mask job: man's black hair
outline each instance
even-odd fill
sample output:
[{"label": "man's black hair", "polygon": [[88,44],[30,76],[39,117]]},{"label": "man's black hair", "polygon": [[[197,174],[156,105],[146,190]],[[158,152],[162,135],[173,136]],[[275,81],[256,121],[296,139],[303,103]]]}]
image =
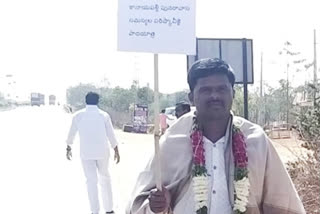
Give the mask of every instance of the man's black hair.
[{"label": "man's black hair", "polygon": [[99,102],[99,95],[97,93],[93,92],[89,92],[89,94],[88,92],[85,98],[86,100],[86,104],[89,105],[97,105]]},{"label": "man's black hair", "polygon": [[222,74],[226,75],[228,79],[232,86],[233,88],[235,81],[235,76],[231,67],[231,66],[224,61],[216,58],[204,58],[206,59],[201,59],[197,61],[193,64],[189,70],[188,77],[188,82],[191,93],[192,92],[199,78],[207,77],[216,74]]},{"label": "man's black hair", "polygon": [[180,102],[176,104],[176,109],[181,106],[183,110],[187,110],[189,112],[191,109],[190,104],[186,102],[182,101],[184,102]]}]

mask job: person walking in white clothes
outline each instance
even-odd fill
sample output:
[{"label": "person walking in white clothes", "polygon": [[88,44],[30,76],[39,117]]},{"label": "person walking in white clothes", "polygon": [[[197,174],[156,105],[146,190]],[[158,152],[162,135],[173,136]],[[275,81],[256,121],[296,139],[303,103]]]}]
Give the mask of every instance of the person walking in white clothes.
[{"label": "person walking in white clothes", "polygon": [[72,155],[71,146],[73,144],[74,138],[77,132],[79,133],[80,141],[80,154],[83,168],[86,179],[88,195],[92,214],[98,214],[100,209],[98,194],[98,173],[99,175],[99,180],[104,208],[107,214],[114,213],[110,173],[108,168],[110,152],[108,141],[115,152],[114,157],[116,163],[119,163],[120,159],[118,148],[118,143],[115,136],[111,120],[109,114],[99,109],[97,105],[99,102],[99,94],[90,91],[86,96],[86,108],[78,112],[74,115],[67,139],[67,159],[71,160]]}]

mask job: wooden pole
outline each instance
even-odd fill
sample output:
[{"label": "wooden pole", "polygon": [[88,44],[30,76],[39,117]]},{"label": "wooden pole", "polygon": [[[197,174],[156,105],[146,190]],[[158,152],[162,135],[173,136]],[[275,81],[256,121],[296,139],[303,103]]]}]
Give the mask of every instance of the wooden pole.
[{"label": "wooden pole", "polygon": [[313,81],[315,89],[314,92],[313,103],[315,107],[316,103],[316,96],[318,87],[317,72],[317,54],[316,50],[317,52],[316,46],[317,42],[316,44],[316,31],[314,28],[314,77]]},{"label": "wooden pole", "polygon": [[155,161],[156,167],[155,171],[156,175],[156,185],[157,189],[161,191],[162,189],[162,184],[161,179],[162,181],[161,174],[161,161],[159,143],[160,136],[159,121],[159,87],[158,68],[158,54],[154,54],[154,135],[155,155]]}]

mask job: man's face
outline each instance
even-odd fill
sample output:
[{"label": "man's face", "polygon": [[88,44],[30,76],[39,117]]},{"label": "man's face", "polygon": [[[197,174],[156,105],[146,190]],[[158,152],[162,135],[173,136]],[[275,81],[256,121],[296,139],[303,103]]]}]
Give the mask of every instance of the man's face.
[{"label": "man's face", "polygon": [[190,100],[195,105],[197,110],[197,114],[202,118],[206,120],[217,120],[221,119],[228,118],[232,105],[234,93],[232,86],[228,79],[226,75],[222,74],[213,74],[213,75],[206,77],[198,79],[195,86],[194,90],[189,95]]}]

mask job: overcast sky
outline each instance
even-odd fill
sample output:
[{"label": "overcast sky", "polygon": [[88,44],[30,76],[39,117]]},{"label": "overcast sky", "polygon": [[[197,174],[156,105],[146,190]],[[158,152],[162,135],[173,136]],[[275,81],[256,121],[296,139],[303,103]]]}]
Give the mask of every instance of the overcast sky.
[{"label": "overcast sky", "polygon": [[[17,82],[12,85],[11,90],[18,94],[28,94],[32,91],[40,91],[44,93],[54,93],[62,96],[68,86],[74,85],[80,82],[89,82],[98,83],[105,79],[113,86],[129,87],[134,79],[138,79],[142,87],[149,83],[153,88],[153,55],[147,53],[117,52],[117,1],[111,0],[98,1],[66,0],[49,1],[45,0],[5,0],[0,2],[0,89],[9,91],[7,81]],[[320,15],[316,1],[298,1],[286,0],[250,1],[246,0],[238,1],[222,0],[224,1],[198,0],[196,7],[196,36],[200,38],[248,38],[253,39],[254,49],[254,74],[255,82],[258,83],[260,76],[260,53],[264,51],[264,80],[272,85],[285,75],[281,66],[282,60],[278,53],[285,41],[289,40],[295,49],[302,52],[303,57],[313,60],[313,29],[318,29],[318,39],[320,35]],[[186,78],[186,55],[161,54],[159,57],[160,91],[166,93],[187,89]],[[299,81],[312,77],[311,73],[307,75],[296,74],[291,76],[292,80]],[[12,74],[13,78],[5,78],[6,74]]]}]

